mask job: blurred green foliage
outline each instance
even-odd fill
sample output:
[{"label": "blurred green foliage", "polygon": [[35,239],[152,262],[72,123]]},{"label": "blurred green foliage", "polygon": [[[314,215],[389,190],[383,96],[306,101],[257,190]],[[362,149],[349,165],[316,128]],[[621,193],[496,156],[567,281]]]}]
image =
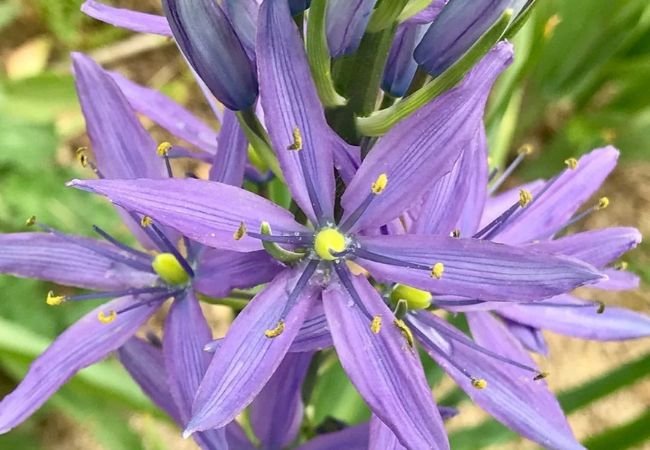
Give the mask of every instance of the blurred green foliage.
[{"label": "blurred green foliage", "polygon": [[[540,150],[539,161],[524,168],[528,176],[548,175],[558,169],[565,157],[578,155],[592,147],[612,143],[622,149],[625,160],[650,158],[650,4],[646,0],[541,0],[530,21],[515,38],[517,61],[500,80],[492,98],[487,122],[494,161],[503,166],[513,148],[524,142],[534,142]],[[71,76],[55,69],[45,69],[24,77],[10,78],[6,72],[0,73],[0,232],[21,231],[26,217],[36,213],[40,220],[65,231],[88,234],[94,222],[122,238],[128,237],[111,208],[100,200],[64,187],[66,180],[87,175],[68,163],[70,151],[63,145],[83,127]],[[54,410],[89,430],[105,449],[168,448],[155,431],[132,428],[127,418],[134,411],[161,417],[115,361],[107,361],[84,371],[56,395],[43,410],[16,431],[0,437],[0,448],[46,449],[38,432]],[[58,334],[93,305],[76,305],[72,308],[48,308],[43,300],[50,287],[47,283],[0,276],[0,397],[26,372],[29,363]],[[79,12],[80,0],[0,0],[0,34],[28,12],[52,45],[60,62],[65,60],[65,52],[74,48],[87,48],[123,37],[125,32],[94,24]],[[319,424],[329,416],[352,424],[368,419],[369,412],[334,358],[322,365],[311,395],[313,424]],[[564,407],[570,412],[648,377],[650,360],[647,356],[559,396]],[[592,449],[610,448],[625,449],[648,439],[647,412],[633,421],[590,438],[587,444]],[[452,434],[453,448],[472,449],[513,439],[514,435],[492,420]],[[461,405],[469,399],[458,389],[440,398],[442,405]],[[439,384],[443,374],[433,363],[425,362],[428,375],[434,387]],[[286,202],[286,192],[277,191],[276,196]]]}]

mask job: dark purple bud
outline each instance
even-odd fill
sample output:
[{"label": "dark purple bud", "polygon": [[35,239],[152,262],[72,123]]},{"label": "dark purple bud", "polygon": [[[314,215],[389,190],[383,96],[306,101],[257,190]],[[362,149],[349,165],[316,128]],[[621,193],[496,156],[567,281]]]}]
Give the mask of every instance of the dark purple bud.
[{"label": "dark purple bud", "polygon": [[304,11],[310,7],[311,1],[312,0],[289,0],[289,4],[291,13],[292,15],[296,15]]},{"label": "dark purple bud", "polygon": [[386,66],[382,83],[382,89],[386,92],[395,97],[401,97],[405,95],[412,81],[417,69],[417,63],[413,57],[413,53],[415,48],[422,38],[427,29],[426,25],[409,24],[405,24],[399,27],[391,48]]},{"label": "dark purple bud", "polygon": [[255,46],[257,27],[257,18],[259,10],[259,6],[256,0],[224,0],[222,4],[223,10],[227,16],[246,51],[251,60],[255,60]]},{"label": "dark purple bud", "polygon": [[257,99],[258,87],[254,67],[247,54],[233,27],[221,8],[214,0],[163,0],[163,7],[177,44],[193,68],[218,100],[231,110],[240,110],[249,108]]},{"label": "dark purple bud", "polygon": [[365,30],[368,24],[372,12],[377,0],[329,0],[327,7],[326,24],[327,41],[331,56],[336,57],[353,53],[359,46]]}]

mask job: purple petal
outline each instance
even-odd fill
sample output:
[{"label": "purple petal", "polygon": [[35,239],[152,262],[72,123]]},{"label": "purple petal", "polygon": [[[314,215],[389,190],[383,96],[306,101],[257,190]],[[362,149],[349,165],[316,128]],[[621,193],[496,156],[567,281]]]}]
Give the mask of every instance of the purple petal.
[{"label": "purple petal", "polygon": [[331,134],[334,163],[344,183],[349,184],[361,163],[360,151],[360,147],[351,145],[348,144],[333,132]]},{"label": "purple petal", "polygon": [[497,76],[511,63],[513,50],[509,43],[500,43],[471,71],[459,86],[438,97],[398,124],[380,139],[363,163],[342,197],[342,203],[347,217],[363,204],[371,193],[371,186],[380,174],[386,174],[388,183],[384,191],[372,201],[357,224],[357,228],[370,225],[378,227],[397,217],[441,177],[451,171],[462,151],[469,146],[482,122],[483,110],[490,89]]},{"label": "purple petal", "polygon": [[273,232],[290,233],[307,230],[296,222],[289,212],[261,197],[239,188],[220,183],[193,179],[147,180],[74,180],[68,185],[106,196],[114,203],[126,208],[152,217],[164,224],[176,229],[184,235],[205,245],[228,250],[245,251],[262,249],[261,242],[246,235],[238,241],[233,237],[243,221],[247,230],[258,232],[262,221],[268,221],[271,225]]},{"label": "purple petal", "polygon": [[[454,229],[459,229],[462,236],[471,236],[476,230],[486,200],[487,170],[487,164],[482,152],[486,145],[485,134],[481,126],[471,141],[471,145],[456,162],[450,173],[441,177],[424,197],[423,203],[419,209],[418,215],[410,229],[412,233],[449,235]],[[461,218],[464,218],[463,222],[461,227]]]},{"label": "purple petal", "polygon": [[[474,239],[461,239],[437,236],[411,235],[366,237],[359,238],[360,248],[385,257],[421,265],[422,269],[401,267],[388,260],[384,263],[372,262],[363,257],[362,265],[374,275],[383,279],[415,286],[439,294],[456,295],[484,300],[501,301],[526,301],[537,300],[567,292],[577,287],[604,278],[595,268],[574,258],[542,254],[521,248]],[[431,275],[431,268],[437,263],[443,263],[444,270],[439,280]]]},{"label": "purple petal", "polygon": [[353,53],[357,50],[367,26],[372,12],[377,0],[329,0],[326,13],[326,31],[328,47],[331,55],[334,58]]},{"label": "purple petal", "polygon": [[[315,224],[323,217],[332,217],[334,192],[333,159],[330,143],[331,133],[313,81],[301,38],[289,11],[288,3],[284,0],[268,0],[263,3],[260,12],[257,52],[260,80],[261,101],[269,134],[293,197],[302,209]],[[301,137],[301,149],[289,150],[296,143],[294,133],[297,128]]]},{"label": "purple petal", "polygon": [[162,0],[163,8],[177,43],[188,62],[218,100],[231,110],[239,110],[248,109],[257,100],[258,88],[254,68],[233,27],[220,6],[212,0]]},{"label": "purple petal", "polygon": [[259,294],[250,303],[236,318],[212,361],[197,394],[193,407],[194,415],[185,432],[222,427],[232,420],[251,402],[269,380],[282,361],[298,331],[311,305],[317,297],[318,289],[309,285],[299,294],[299,298],[284,319],[284,331],[278,336],[270,338],[265,335],[265,331],[276,328],[290,299],[290,293],[304,269],[284,270]]},{"label": "purple petal", "polygon": [[206,248],[202,254],[196,269],[196,276],[193,282],[193,287],[201,293],[213,297],[225,297],[234,289],[247,289],[268,282],[285,268],[278,261],[274,259],[265,251],[261,251],[244,253]]},{"label": "purple petal", "polygon": [[125,343],[156,310],[156,308],[144,306],[119,314],[113,322],[108,324],[101,323],[98,319],[98,314],[102,312],[116,311],[133,303],[135,298],[129,296],[117,299],[99,307],[86,315],[61,334],[32,364],[28,372],[16,389],[0,402],[0,434],[7,432],[21,423],[37,410],[52,395],[78,371],[101,360]]},{"label": "purple petal", "polygon": [[[547,388],[543,380],[533,381],[534,374],[501,361],[460,342],[472,342],[467,337],[445,322],[427,311],[409,315],[409,322],[424,348],[437,363],[463,388],[473,401],[498,420],[524,436],[548,448],[583,449],[573,437],[557,401]],[[478,344],[520,363],[534,366],[533,362],[516,340],[509,334],[505,328],[487,313],[472,313],[467,316]],[[473,387],[471,379],[449,363],[450,358],[471,375],[483,379],[488,383],[484,390]],[[455,340],[449,340],[439,335],[438,340],[447,340],[446,348],[442,348],[438,343],[430,340],[430,336],[437,334],[437,330],[445,330],[444,332],[455,336]]]},{"label": "purple petal", "polygon": [[167,381],[167,373],[164,361],[162,350],[134,336],[118,349],[118,356],[121,363],[147,396],[160,408],[164,411],[175,421],[180,425],[183,423],[177,407],[169,391],[169,387]]},{"label": "purple petal", "polygon": [[417,63],[413,57],[413,51],[426,31],[426,26],[422,25],[408,23],[400,25],[398,29],[392,44],[384,71],[382,82],[382,89],[394,97],[402,97],[407,93],[417,69]]},{"label": "purple petal", "polygon": [[434,77],[442,73],[471,48],[474,44],[497,20],[509,5],[509,0],[449,0],[428,30],[422,41],[415,50],[415,58],[422,67]]},{"label": "purple petal", "polygon": [[638,229],[627,227],[612,227],[578,233],[550,241],[546,241],[530,245],[529,249],[537,251],[561,254],[574,257],[600,268],[611,263],[628,251],[636,247],[643,239]]},{"label": "purple petal", "polygon": [[377,416],[373,415],[370,420],[369,443],[368,448],[372,449],[393,450],[407,450],[406,447],[402,446],[397,438],[390,428],[383,423]]},{"label": "purple petal", "polygon": [[239,187],[243,182],[247,156],[248,141],[243,132],[234,113],[230,111],[225,111],[222,125],[219,136],[219,143],[209,176],[210,180]]},{"label": "purple petal", "polygon": [[554,304],[566,304],[566,307],[554,306],[544,306],[544,301],[538,304],[520,305],[499,309],[498,313],[509,319],[533,327],[547,330],[561,334],[585,339],[607,341],[632,339],[650,336],[650,317],[623,308],[607,307],[599,315],[597,306],[592,303],[583,301],[569,295],[561,295],[548,300]]},{"label": "purple petal", "polygon": [[81,11],[93,18],[115,26],[128,29],[137,32],[157,34],[165,36],[173,36],[166,17],[134,11],[127,9],[117,8],[109,6],[94,0],[86,0],[81,7]]},{"label": "purple petal", "polygon": [[369,425],[366,423],[346,428],[340,431],[317,436],[308,442],[298,447],[298,450],[367,450],[369,437]]},{"label": "purple petal", "polygon": [[433,22],[440,13],[446,4],[448,0],[432,0],[429,5],[422,10],[406,21],[408,23],[421,24],[425,24]]},{"label": "purple petal", "polygon": [[616,165],[619,154],[618,150],[610,146],[594,150],[579,159],[576,169],[566,169],[546,192],[536,201],[529,205],[524,212],[497,236],[499,241],[513,244],[548,238],[564,226],[586,200],[593,195]]},{"label": "purple petal", "polygon": [[316,303],[309,313],[302,326],[299,333],[294,340],[290,349],[291,352],[312,352],[330,347],[333,345],[331,334],[330,334],[322,303]]},{"label": "purple petal", "polygon": [[517,187],[492,196],[487,199],[480,223],[479,230],[490,223],[519,200],[519,193],[522,189],[530,191],[534,195],[541,190],[545,183],[544,180],[535,180],[535,181],[523,184]]},{"label": "purple petal", "polygon": [[370,316],[379,316],[384,320],[379,333],[372,332],[370,324],[372,319],[366,316],[347,291],[339,284],[331,284],[323,293],[323,303],[337,353],[342,365],[352,382],[374,413],[395,433],[402,444],[412,449],[449,448],[441,417],[435,407],[432,394],[427,384],[417,352],[409,346],[400,331],[393,323],[393,315],[376,291],[365,278],[352,277],[353,285]]},{"label": "purple petal", "polygon": [[613,291],[633,290],[639,288],[640,280],[638,276],[625,270],[609,269],[605,269],[601,272],[609,278],[593,285],[594,289],[595,288]]},{"label": "purple petal", "polygon": [[532,327],[504,318],[502,318],[503,323],[514,337],[528,350],[543,355],[548,355],[548,347],[545,339],[541,331],[537,328]]},{"label": "purple petal", "polygon": [[207,153],[215,154],[217,146],[217,133],[208,125],[185,108],[157,90],[142,86],[130,80],[116,72],[108,72],[130,104],[133,109],[149,118],[175,136],[181,138]]},{"label": "purple petal", "polygon": [[125,257],[124,253],[116,251],[114,246],[90,239],[74,236],[63,237],[49,233],[15,233],[11,234],[0,234],[0,272],[26,278],[35,278],[70,286],[108,291],[151,286],[158,278],[154,273],[136,269],[107,256],[107,253],[116,253]]},{"label": "purple petal", "polygon": [[255,435],[260,440],[262,449],[280,449],[292,443],[297,437],[303,417],[302,385],[313,355],[309,353],[288,353],[269,381],[252,403],[250,410],[250,422]]}]

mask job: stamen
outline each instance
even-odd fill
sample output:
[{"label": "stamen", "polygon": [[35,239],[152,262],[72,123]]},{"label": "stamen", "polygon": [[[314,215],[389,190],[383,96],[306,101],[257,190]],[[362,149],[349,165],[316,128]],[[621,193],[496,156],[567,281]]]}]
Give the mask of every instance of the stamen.
[{"label": "stamen", "polygon": [[314,184],[314,180],[309,176],[306,175],[314,171],[308,171],[304,153],[305,152],[299,151],[303,149],[303,139],[299,128],[295,127],[292,132],[293,138],[293,142],[287,148],[287,150],[294,151],[298,151],[298,159],[306,186],[309,199],[312,205],[316,217],[321,225],[328,219],[323,216],[323,208],[320,202],[317,192],[318,192]]},{"label": "stamen", "polygon": [[532,202],[533,198],[532,194],[528,190],[522,189],[519,193],[519,205],[523,208],[524,208]]},{"label": "stamen", "polygon": [[247,229],[245,223],[242,221],[236,231],[234,232],[233,237],[236,240],[240,240],[246,235]]},{"label": "stamen", "polygon": [[[63,301],[67,302],[71,302],[102,299],[111,298],[115,298],[127,296],[136,296],[148,294],[160,294],[169,292],[168,287],[159,286],[154,287],[129,289],[117,291],[95,292],[84,294],[63,297]],[[49,293],[48,295],[47,303],[50,304],[49,300],[50,298]]]},{"label": "stamen", "polygon": [[26,220],[25,225],[28,227],[34,226],[36,223],[36,216],[32,215]]},{"label": "stamen", "polygon": [[411,330],[402,319],[395,319],[394,324],[400,331],[408,343],[409,347],[414,348],[415,344],[414,338]]},{"label": "stamen", "polygon": [[518,155],[515,159],[506,169],[503,173],[494,183],[489,190],[489,194],[493,194],[517,168],[525,158],[533,152],[533,147],[529,144],[524,144],[518,151]]},{"label": "stamen", "polygon": [[292,132],[293,139],[293,143],[291,144],[286,148],[289,150],[293,150],[297,151],[302,150],[303,146],[303,143],[301,134],[299,128],[294,128]]},{"label": "stamen", "polygon": [[597,314],[603,314],[605,311],[606,306],[605,306],[604,302],[600,301],[598,301],[596,302],[598,306],[597,310]]},{"label": "stamen", "polygon": [[533,201],[533,197],[530,191],[522,189],[519,193],[519,200],[499,216],[474,235],[472,238],[488,240],[492,239],[504,226],[511,218],[516,217],[515,213],[526,207]]},{"label": "stamen", "polygon": [[334,262],[334,268],[337,274],[340,281],[348,293],[352,298],[356,306],[359,307],[362,313],[371,320],[375,317],[369,313],[361,299],[358,294],[353,284],[346,266],[339,261]]},{"label": "stamen", "polygon": [[50,306],[58,306],[65,302],[67,297],[63,296],[59,296],[55,295],[53,291],[50,290],[47,294],[46,303]]},{"label": "stamen", "polygon": [[83,168],[90,167],[93,172],[100,178],[104,178],[104,177],[97,167],[89,158],[87,153],[89,149],[86,147],[79,147],[76,151],[76,158],[79,163]]},{"label": "stamen", "polygon": [[430,273],[432,271],[432,267],[428,265],[406,261],[401,260],[391,257],[374,253],[369,251],[362,248],[356,248],[355,251],[356,256],[360,258],[384,264],[420,270],[424,270]]},{"label": "stamen", "polygon": [[538,381],[546,378],[550,375],[549,372],[542,371],[544,372],[541,372],[533,378],[534,381]]},{"label": "stamen", "polygon": [[121,309],[116,312],[117,316],[118,315],[146,306],[150,306],[156,303],[161,303],[184,292],[184,289],[173,291],[168,291],[163,294],[165,295],[157,296],[153,297],[143,301],[137,301],[132,304]]},{"label": "stamen", "polygon": [[118,313],[114,310],[111,310],[107,315],[104,311],[100,311],[97,316],[98,320],[103,324],[109,324],[113,322],[117,317]]},{"label": "stamen", "polygon": [[459,229],[455,229],[450,233],[450,237],[456,238],[460,238],[461,236],[461,230]]},{"label": "stamen", "polygon": [[381,173],[371,185],[369,194],[357,208],[346,220],[339,228],[344,232],[346,232],[352,228],[370,205],[376,196],[382,193],[387,186],[388,180],[386,173]]},{"label": "stamen", "polygon": [[610,202],[608,198],[609,197],[601,197],[598,202],[597,207],[596,205],[597,210],[599,210],[604,209],[608,207]]},{"label": "stamen", "polygon": [[274,338],[282,334],[285,328],[285,322],[281,318],[275,328],[270,329],[266,330],[264,334],[268,338]]},{"label": "stamen", "polygon": [[567,159],[564,162],[570,170],[574,170],[577,168],[578,164],[578,160],[575,158],[572,157]]},{"label": "stamen", "polygon": [[628,263],[625,261],[620,261],[614,265],[615,270],[624,271],[628,269]]},{"label": "stamen", "polygon": [[145,259],[148,263],[151,259],[150,255],[132,248],[127,245],[120,242],[108,233],[96,225],[93,225],[92,227],[94,231],[107,241],[115,246],[121,250],[125,251],[139,258]]},{"label": "stamen", "polygon": [[581,212],[576,215],[572,218],[555,233],[557,233],[571,226],[580,221],[594,212],[599,211],[608,207],[610,203],[609,197],[601,197],[596,204]]},{"label": "stamen", "polygon": [[382,325],[382,316],[376,314],[373,318],[370,326],[371,330],[374,334],[378,334],[380,332]]},{"label": "stamen", "polygon": [[162,142],[157,148],[156,152],[158,156],[162,157],[164,160],[167,172],[169,178],[174,178],[173,172],[170,161],[169,156],[169,152],[172,148],[172,145],[168,142]]},{"label": "stamen", "polygon": [[485,379],[472,377],[471,379],[471,383],[474,388],[481,390],[485,389],[487,386],[487,382]]},{"label": "stamen", "polygon": [[444,272],[444,264],[440,262],[434,264],[431,270],[431,275],[432,277],[437,279],[441,279]]},{"label": "stamen", "polygon": [[142,228],[146,228],[152,225],[153,221],[153,219],[149,216],[144,215],[140,220],[140,224]]},{"label": "stamen", "polygon": [[382,193],[385,189],[387,185],[388,181],[388,179],[386,173],[381,173],[377,178],[372,184],[371,186],[371,190],[373,194],[378,195]]}]

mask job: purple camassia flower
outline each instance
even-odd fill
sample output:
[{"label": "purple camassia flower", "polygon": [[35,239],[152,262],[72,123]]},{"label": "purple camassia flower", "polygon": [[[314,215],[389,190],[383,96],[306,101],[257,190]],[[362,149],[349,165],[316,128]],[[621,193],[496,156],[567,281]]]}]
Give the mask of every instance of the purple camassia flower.
[{"label": "purple camassia flower", "polygon": [[[270,280],[281,268],[265,251],[242,253],[208,249],[185,238],[186,256],[177,251],[178,234],[128,210],[119,210],[144,247],[154,251],[155,255],[131,248],[119,242],[97,226],[93,228],[106,241],[101,241],[63,234],[43,225],[44,233],[20,233],[0,235],[0,272],[50,281],[97,291],[89,294],[61,296],[50,293],[47,300],[51,305],[97,298],[116,298],[87,315],[66,331],[36,360],[20,385],[0,403],[0,431],[6,432],[26,419],[78,370],[100,360],[124,344],[169,297],[175,300],[166,321],[162,355],[168,376],[164,382],[174,402],[174,416],[183,427],[190,418],[192,400],[209,361],[202,347],[213,337],[195,296],[195,289],[212,296],[225,296],[232,288],[253,286]],[[83,153],[78,154],[83,165],[90,165],[101,178],[164,178],[172,175],[164,144],[158,148],[164,158],[156,157],[156,145],[140,124],[120,90],[109,74],[84,55],[74,54],[73,58],[77,87],[96,159],[96,165]],[[217,149],[219,169],[211,172],[213,179],[240,184],[243,177],[246,146],[233,145],[226,129]],[[212,430],[197,434],[196,441],[205,449],[226,448],[224,430]]]},{"label": "purple camassia flower", "polygon": [[[341,199],[342,215],[335,213],[333,152],[344,145],[328,126],[312,80],[300,37],[285,0],[266,0],[259,12],[256,50],[261,100],[269,133],[293,197],[311,223],[312,228],[296,223],[291,214],[261,197],[232,186],[197,180],[125,180],[73,181],[71,185],[102,194],[123,207],[151,217],[206,245],[246,253],[264,248],[288,266],[240,313],[218,350],[199,389],[187,433],[226,425],[254,399],[271,377],[290,348],[308,314],[323,307],[338,355],[348,375],[377,417],[395,434],[402,445],[412,449],[449,448],[440,416],[435,407],[407,326],[395,320],[392,312],[366,278],[352,275],[348,263],[353,261],[369,269],[374,276],[386,276],[397,282],[448,295],[464,295],[488,301],[528,301],[565,293],[578,286],[604,278],[594,267],[569,257],[549,255],[481,240],[420,236],[369,236],[396,218],[433,183],[452,170],[463,148],[471,144],[480,129],[484,105],[491,85],[513,56],[510,44],[498,44],[459,86],[427,105],[381,139],[350,180]],[[544,409],[527,408],[523,421],[544,424]],[[467,382],[481,387],[485,384],[467,375]],[[554,434],[558,429],[546,427],[544,431]]]}]

